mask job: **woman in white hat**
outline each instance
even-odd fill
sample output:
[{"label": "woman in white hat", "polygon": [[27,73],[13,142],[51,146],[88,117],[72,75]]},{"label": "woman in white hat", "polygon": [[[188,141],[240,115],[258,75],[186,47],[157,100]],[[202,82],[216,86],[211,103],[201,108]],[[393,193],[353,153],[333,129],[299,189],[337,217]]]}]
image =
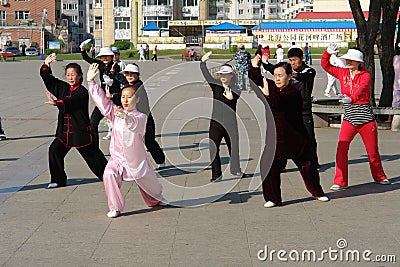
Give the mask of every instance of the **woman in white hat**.
[{"label": "woman in white hat", "polygon": [[[84,48],[87,43],[91,41],[91,39],[88,39],[80,44],[81,54],[84,60],[90,64],[95,63],[99,65],[100,76],[101,86],[106,93],[108,97],[113,99],[113,102],[117,105],[121,106],[120,99],[118,98],[113,98],[112,95],[115,94],[120,93],[121,89],[120,82],[113,77],[121,71],[119,65],[113,62],[114,53],[110,47],[105,47],[101,48],[99,54],[95,57],[101,60],[89,57]],[[98,145],[99,141],[98,130],[98,126],[103,116],[97,107],[95,107],[91,115],[90,119],[94,137],[94,142]],[[110,130],[105,139],[108,139],[111,135]]]},{"label": "woman in white hat", "polygon": [[361,136],[368,154],[371,173],[375,182],[385,185],[390,183],[385,174],[382,165],[378,147],[378,137],[377,126],[370,102],[370,86],[371,78],[369,72],[362,67],[363,57],[363,53],[356,49],[349,49],[347,53],[340,58],[346,60],[346,68],[331,66],[330,61],[331,55],[337,52],[337,44],[330,44],[322,56],[321,61],[321,67],[340,81],[341,87],[340,102],[344,103],[344,116],[340,131],[336,156],[336,171],[334,180],[334,184],[330,189],[334,191],[343,190],[348,188],[348,152],[350,143],[358,132]]}]

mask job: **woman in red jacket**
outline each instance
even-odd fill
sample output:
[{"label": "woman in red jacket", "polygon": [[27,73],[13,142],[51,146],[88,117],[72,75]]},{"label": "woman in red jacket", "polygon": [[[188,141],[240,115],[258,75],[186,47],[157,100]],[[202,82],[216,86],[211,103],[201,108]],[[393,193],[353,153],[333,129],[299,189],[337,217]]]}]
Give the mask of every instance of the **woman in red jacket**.
[{"label": "woman in red jacket", "polygon": [[371,78],[369,72],[362,67],[363,57],[363,53],[356,49],[349,49],[347,53],[340,58],[346,59],[346,67],[344,68],[334,66],[330,64],[330,59],[331,55],[337,52],[337,44],[330,44],[322,56],[321,61],[321,67],[340,81],[341,87],[340,102],[344,103],[344,116],[339,136],[336,157],[336,172],[334,180],[334,184],[330,189],[334,191],[343,190],[348,188],[348,152],[350,143],[358,132],[361,136],[368,155],[371,173],[375,182],[386,185],[390,183],[385,174],[382,165],[378,147],[378,137],[377,126],[370,102],[370,86]]}]

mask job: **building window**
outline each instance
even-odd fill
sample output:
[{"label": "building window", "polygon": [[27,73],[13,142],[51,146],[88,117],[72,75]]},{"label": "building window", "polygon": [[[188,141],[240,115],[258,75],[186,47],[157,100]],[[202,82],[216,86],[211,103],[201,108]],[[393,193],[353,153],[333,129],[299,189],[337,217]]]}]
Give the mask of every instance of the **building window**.
[{"label": "building window", "polygon": [[79,11],[79,16],[82,17],[84,17],[84,11],[82,10]]},{"label": "building window", "polygon": [[150,5],[171,5],[170,0],[144,0],[143,4],[145,5],[143,6]]},{"label": "building window", "polygon": [[95,0],[94,3],[95,3],[95,7],[97,8],[101,8],[102,6],[102,0]]},{"label": "building window", "polygon": [[28,11],[15,11],[15,19],[18,20],[25,20],[30,19],[30,12]]},{"label": "building window", "polygon": [[129,4],[130,0],[114,0],[114,7],[129,7]]},{"label": "building window", "polygon": [[31,0],[29,0],[16,0],[16,2],[27,2]]},{"label": "building window", "polygon": [[115,20],[115,29],[128,29],[132,28],[130,26],[130,18],[128,17],[116,17]]},{"label": "building window", "polygon": [[6,19],[6,11],[0,10],[0,26],[7,26]]},{"label": "building window", "polygon": [[243,9],[239,9],[238,11],[239,13],[238,12],[239,15],[243,14]]},{"label": "building window", "polygon": [[84,1],[83,0],[79,0],[79,5],[84,5]]},{"label": "building window", "polygon": [[78,27],[81,29],[85,28],[84,27],[82,22],[80,22]]},{"label": "building window", "polygon": [[95,22],[94,20],[95,26],[95,30],[102,30],[102,17],[100,16],[95,16]]},{"label": "building window", "polygon": [[63,4],[63,9],[66,10],[76,10],[78,9],[78,5],[76,4]]}]

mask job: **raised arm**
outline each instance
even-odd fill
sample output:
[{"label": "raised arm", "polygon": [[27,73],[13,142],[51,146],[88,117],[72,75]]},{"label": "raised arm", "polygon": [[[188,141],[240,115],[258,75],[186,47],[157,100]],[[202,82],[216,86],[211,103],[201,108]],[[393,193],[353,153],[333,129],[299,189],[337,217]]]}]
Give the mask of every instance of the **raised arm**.
[{"label": "raised arm", "polygon": [[63,95],[63,91],[66,85],[69,87],[67,83],[53,76],[50,66],[51,63],[56,60],[56,55],[54,54],[50,54],[45,60],[44,64],[41,66],[40,71],[40,75],[45,85],[47,90],[52,94],[58,98],[59,98]]}]

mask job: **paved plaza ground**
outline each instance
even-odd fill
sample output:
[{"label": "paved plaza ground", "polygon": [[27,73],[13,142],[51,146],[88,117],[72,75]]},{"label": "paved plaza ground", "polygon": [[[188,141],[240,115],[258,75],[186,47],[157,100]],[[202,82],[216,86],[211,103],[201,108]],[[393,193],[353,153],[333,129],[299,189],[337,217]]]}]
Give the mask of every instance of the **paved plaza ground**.
[{"label": "paved plaza ground", "polygon": [[[351,146],[349,156],[350,189],[342,192],[328,191],[333,182],[338,128],[316,128],[318,152],[322,166],[320,172],[322,186],[332,200],[323,204],[310,197],[294,164],[290,160],[287,172],[282,174],[283,208],[263,209],[264,200],[260,189],[249,191],[259,179],[258,164],[263,145],[259,117],[263,117],[263,107],[253,93],[243,93],[238,105],[238,114],[241,120],[241,165],[247,176],[240,180],[224,176],[223,183],[209,184],[211,173],[208,163],[207,139],[210,90],[204,83],[197,62],[186,63],[164,60],[140,63],[141,78],[145,81],[156,120],[158,140],[165,149],[168,166],[159,172],[165,182],[165,194],[174,206],[166,208],[147,208],[135,183],[125,181],[121,188],[127,204],[121,217],[110,219],[106,217],[108,209],[103,185],[90,171],[77,151],[73,150],[66,156],[66,170],[69,178],[67,187],[48,190],[49,176],[47,152],[55,131],[57,111],[54,107],[46,105],[45,89],[39,75],[40,61],[0,62],[0,114],[8,139],[0,142],[0,266],[399,266],[400,224],[400,132],[379,130],[379,143],[384,169],[392,184],[385,186],[373,183],[365,150],[360,138],[356,137]],[[314,96],[322,99],[327,77],[319,65],[319,61],[314,61],[317,73]],[[69,62],[59,61],[53,65],[54,75],[63,79],[63,67]],[[228,154],[225,144],[222,149],[224,168],[228,167]],[[109,141],[100,140],[101,150],[108,155]],[[102,124],[100,137],[105,135],[106,126]],[[89,65],[80,60],[85,72]],[[382,79],[378,77],[376,82],[378,90]],[[205,190],[191,192],[190,188],[199,188]]]}]

